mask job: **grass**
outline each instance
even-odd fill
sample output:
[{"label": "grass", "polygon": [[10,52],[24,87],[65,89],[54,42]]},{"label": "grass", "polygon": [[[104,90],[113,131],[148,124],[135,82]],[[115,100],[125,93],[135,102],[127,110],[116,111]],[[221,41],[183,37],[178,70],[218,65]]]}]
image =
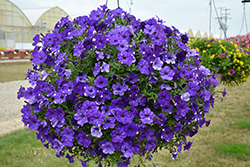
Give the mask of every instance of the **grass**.
[{"label": "grass", "polygon": [[239,121],[235,122],[235,126],[236,125],[241,128],[248,128],[250,131],[250,121],[249,121],[241,120],[243,121]]},{"label": "grass", "polygon": [[[223,102],[216,98],[214,107],[207,116],[206,119],[211,121],[210,126],[201,128],[197,134],[187,140],[193,142],[193,144],[190,151],[182,151],[176,160],[172,160],[168,151],[163,150],[156,154],[154,156],[153,160],[156,165],[159,164],[163,167],[230,167],[228,166],[237,167],[246,167],[250,166],[250,155],[249,151],[250,143],[250,133],[249,129],[250,113],[250,80],[249,80],[241,85],[236,87],[232,87],[220,85],[216,90],[222,90],[226,87],[227,94]],[[36,138],[35,132],[29,130],[26,128],[0,137],[0,167],[10,167],[27,166],[31,167],[42,166],[46,167],[55,166],[80,166],[79,162],[73,165],[69,164],[67,159],[58,158],[54,156],[54,152],[45,148]],[[150,167],[154,166],[149,161],[146,166]],[[135,164],[136,162],[136,158],[130,163]],[[0,78],[2,78],[2,72],[0,72]],[[96,166],[98,165],[92,164],[89,166]],[[0,67],[0,71],[2,71],[2,67]],[[26,66],[25,68],[30,68]]]},{"label": "grass", "polygon": [[230,156],[236,157],[237,159],[246,161],[248,161],[246,160],[250,158],[250,146],[245,144],[229,143],[231,144],[222,145],[215,148],[215,150],[226,154]]},{"label": "grass", "polygon": [[26,76],[28,69],[31,69],[32,67],[31,63],[22,63],[20,64],[8,64],[6,65],[0,64],[0,82],[6,82],[11,81],[24,80]]}]

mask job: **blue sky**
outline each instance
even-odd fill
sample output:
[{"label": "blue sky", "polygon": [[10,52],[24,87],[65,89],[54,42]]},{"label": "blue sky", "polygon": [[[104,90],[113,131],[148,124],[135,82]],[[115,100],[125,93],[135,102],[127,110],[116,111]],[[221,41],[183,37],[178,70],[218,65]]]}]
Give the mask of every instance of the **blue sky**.
[{"label": "blue sky", "polygon": [[[148,19],[152,17],[158,16],[165,21],[167,26],[174,26],[179,29],[186,31],[191,28],[193,31],[199,30],[203,32],[209,32],[209,12],[210,14],[209,1],[211,0],[132,0],[133,4],[131,6],[131,0],[119,0],[120,7],[129,12],[129,8],[131,8],[131,13],[142,20]],[[30,8],[53,7],[57,6],[61,8],[67,12],[70,16],[74,16],[87,15],[94,9],[106,3],[106,0],[9,0],[22,9]],[[226,8],[231,15],[227,15],[233,19],[228,19],[227,23],[228,27],[227,36],[234,36],[238,35],[241,29],[243,17],[243,5],[242,0],[214,0],[217,10],[218,14],[220,14],[220,7]],[[215,19],[216,15],[215,10],[213,5],[212,11],[211,28],[213,34],[218,34],[222,33],[219,28],[219,25],[217,19]],[[246,15],[248,32],[250,32],[250,3],[245,3]],[[117,7],[117,0],[108,0],[108,8],[113,9]],[[245,22],[242,29],[240,35],[247,34]]]}]

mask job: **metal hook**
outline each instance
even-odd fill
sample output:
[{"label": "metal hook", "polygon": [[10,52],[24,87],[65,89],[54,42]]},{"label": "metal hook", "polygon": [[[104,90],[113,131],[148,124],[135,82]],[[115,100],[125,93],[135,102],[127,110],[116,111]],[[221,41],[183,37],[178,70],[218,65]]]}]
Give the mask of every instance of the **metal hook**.
[{"label": "metal hook", "polygon": [[117,0],[118,9],[119,7],[120,9],[119,4],[119,0]]}]

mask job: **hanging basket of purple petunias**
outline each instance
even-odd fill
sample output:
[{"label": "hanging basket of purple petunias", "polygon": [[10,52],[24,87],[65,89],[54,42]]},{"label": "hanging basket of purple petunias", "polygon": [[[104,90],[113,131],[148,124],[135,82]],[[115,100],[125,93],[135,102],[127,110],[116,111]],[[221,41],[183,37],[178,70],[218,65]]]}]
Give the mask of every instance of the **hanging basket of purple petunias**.
[{"label": "hanging basket of purple petunias", "polygon": [[91,159],[98,164],[106,165],[129,166],[131,157],[136,156],[140,158],[139,164],[143,164],[145,159],[150,158],[153,153],[161,149],[168,149],[175,159],[182,150],[189,150],[192,144],[187,138],[196,134],[203,124],[209,125],[209,121],[204,118],[214,102],[215,87],[219,85],[215,77],[200,62],[200,57],[196,50],[189,49],[187,45],[188,39],[187,34],[182,34],[174,27],[168,27],[158,18],[152,18],[146,21],[142,21],[125,12],[120,8],[109,11],[105,5],[92,11],[89,16],[80,16],[71,21],[66,17],[62,18],[56,25],[53,31],[44,35],[35,35],[34,40],[34,49],[32,61],[33,69],[28,71],[27,78],[32,86],[28,88],[21,87],[18,93],[18,98],[25,97],[26,103],[22,109],[22,120],[29,129],[37,131],[37,137],[47,148],[54,149],[57,157],[67,157],[72,164],[76,159],[81,161],[82,166],[86,166]]}]

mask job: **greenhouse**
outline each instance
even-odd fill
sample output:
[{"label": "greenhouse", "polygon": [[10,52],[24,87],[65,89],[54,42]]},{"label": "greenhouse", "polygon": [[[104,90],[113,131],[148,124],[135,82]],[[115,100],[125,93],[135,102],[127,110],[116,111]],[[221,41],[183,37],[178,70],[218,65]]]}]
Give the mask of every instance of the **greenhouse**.
[{"label": "greenhouse", "polygon": [[33,38],[35,34],[42,33],[44,34],[54,29],[54,25],[59,21],[61,17],[64,17],[68,15],[64,10],[59,7],[46,8],[26,9],[21,10],[21,9],[9,0],[0,0],[0,46],[4,46],[8,49],[31,49],[33,48],[31,44]]}]

